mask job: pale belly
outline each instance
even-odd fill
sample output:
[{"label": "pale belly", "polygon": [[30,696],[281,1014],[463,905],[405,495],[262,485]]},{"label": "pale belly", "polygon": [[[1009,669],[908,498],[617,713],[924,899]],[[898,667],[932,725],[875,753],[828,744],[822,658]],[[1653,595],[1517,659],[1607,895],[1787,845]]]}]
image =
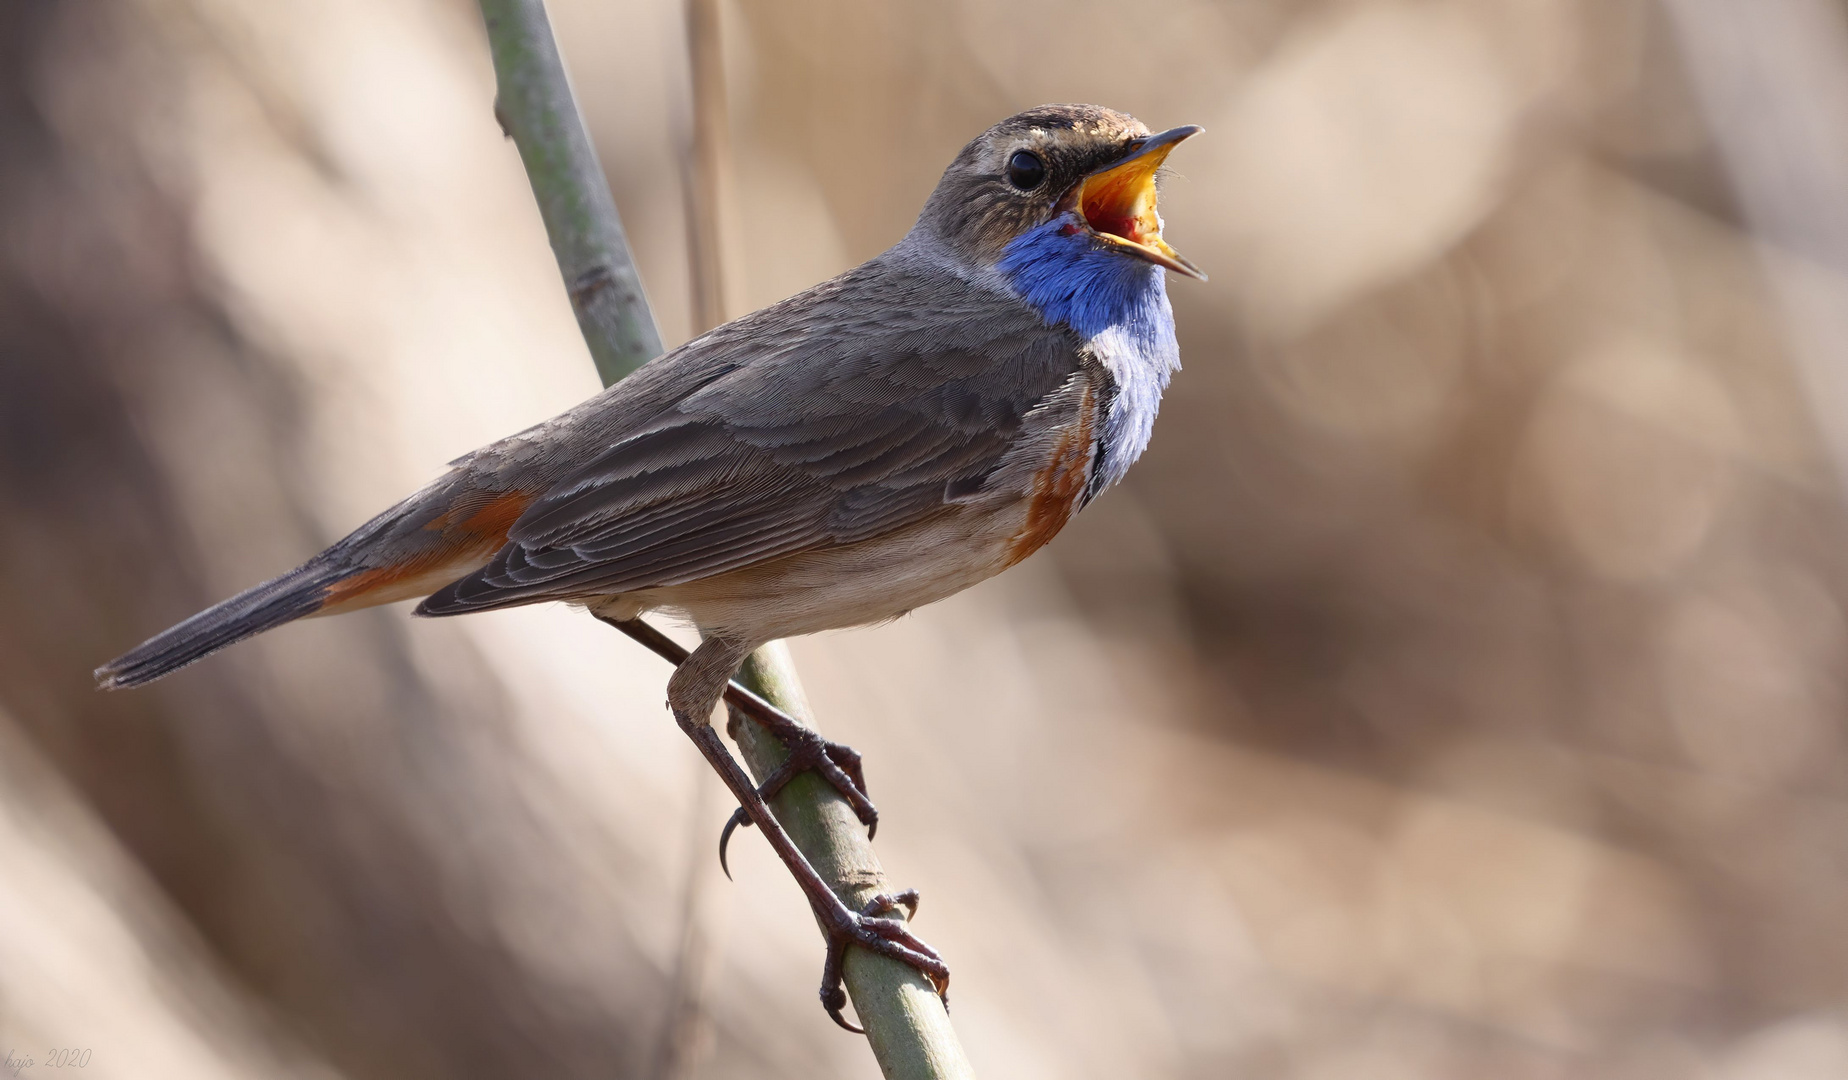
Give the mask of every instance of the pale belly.
[{"label": "pale belly", "polygon": [[707,632],[750,643],[886,621],[959,592],[1001,572],[1053,539],[1081,505],[1095,454],[1095,395],[1089,385],[1076,378],[1059,393],[1067,399],[1068,411],[1047,410],[1048,423],[1030,429],[987,481],[984,494],[917,524],[852,545],[803,553],[707,579],[591,601],[588,606],[602,615],[628,619],[650,610],[678,611]]},{"label": "pale belly", "polygon": [[626,619],[652,609],[683,614],[704,630],[742,641],[757,642],[885,621],[959,592],[996,574],[1018,559],[1018,537],[1026,523],[1025,503],[1008,508],[963,508],[888,535],[840,548],[799,554],[736,572],[681,585],[647,590],[593,602],[588,606],[602,614]]}]

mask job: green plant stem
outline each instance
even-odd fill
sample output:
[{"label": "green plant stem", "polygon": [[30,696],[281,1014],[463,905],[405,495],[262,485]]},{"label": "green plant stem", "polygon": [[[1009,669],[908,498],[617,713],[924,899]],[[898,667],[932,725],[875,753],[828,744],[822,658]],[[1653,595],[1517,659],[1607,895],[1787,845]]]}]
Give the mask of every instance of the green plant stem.
[{"label": "green plant stem", "polygon": [[662,352],[662,340],[645,295],[614,201],[576,105],[541,0],[481,0],[497,81],[496,118],[519,150],[576,316],[603,383],[610,386]]},{"label": "green plant stem", "polygon": [[[974,1080],[974,1071],[963,1051],[943,1003],[920,972],[896,960],[855,948],[845,957],[845,985],[885,1078]],[[812,772],[799,775],[770,803],[777,819],[817,871],[850,908],[860,909],[876,894],[894,892],[864,830],[846,800]],[[746,661],[739,681],[806,726],[815,727],[813,714],[785,642],[774,642],[754,652]],[[759,782],[787,757],[786,748],[759,725],[732,709],[729,730]]]},{"label": "green plant stem", "polygon": [[[579,323],[605,385],[610,385],[661,352],[661,342],[611,195],[570,90],[542,0],[479,0],[486,23],[498,86],[496,117],[521,154]],[[940,1001],[920,974],[900,962],[853,948],[844,963],[846,987],[884,1075],[895,1080],[961,1080],[974,1075]],[[844,799],[810,773],[793,781],[771,804],[778,818],[808,860],[846,903],[857,908],[877,892],[891,891],[865,833]],[[747,685],[787,713],[813,727],[813,717],[785,645],[773,642],[748,658],[742,676]],[[784,748],[757,724],[734,714],[729,729],[759,783],[787,756]]]}]

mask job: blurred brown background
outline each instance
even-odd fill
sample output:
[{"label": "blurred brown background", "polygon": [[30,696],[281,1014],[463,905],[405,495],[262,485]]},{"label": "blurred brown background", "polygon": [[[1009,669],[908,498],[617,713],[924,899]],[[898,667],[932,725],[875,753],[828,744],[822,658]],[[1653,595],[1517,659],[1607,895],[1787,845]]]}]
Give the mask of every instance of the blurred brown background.
[{"label": "blurred brown background", "polygon": [[[1848,35],[1835,0],[1187,0],[1151,4],[739,2],[724,9],[736,172],[733,296],[753,308],[835,273],[896,240],[959,145],[997,118],[1040,101],[1100,101],[1160,126],[1201,122],[1163,194],[1170,239],[1214,277],[1172,284],[1185,361],[1144,462],[1036,561],[899,624],[796,643],[825,727],[867,753],[886,866],[925,894],[921,930],[953,963],[958,1028],[984,1076],[1019,1078],[1818,1080],[1848,1076],[1848,534],[1838,453],[1848,446]],[[95,694],[89,669],[195,609],[298,562],[473,447],[564,409],[596,388],[513,151],[496,130],[479,15],[464,0],[9,0],[0,9],[0,1042],[18,1058],[87,1047],[89,1076],[370,1078],[655,1076],[685,911],[713,944],[699,1077],[873,1077],[877,1067],[813,1005],[821,951],[798,895],[755,837],[740,838],[733,885],[701,873],[725,810],[660,704],[666,667],[580,614],[557,607],[414,625],[402,608],[287,628],[140,693]],[[689,113],[682,13],[674,2],[556,0],[552,12],[667,337],[690,333],[681,166]]]}]

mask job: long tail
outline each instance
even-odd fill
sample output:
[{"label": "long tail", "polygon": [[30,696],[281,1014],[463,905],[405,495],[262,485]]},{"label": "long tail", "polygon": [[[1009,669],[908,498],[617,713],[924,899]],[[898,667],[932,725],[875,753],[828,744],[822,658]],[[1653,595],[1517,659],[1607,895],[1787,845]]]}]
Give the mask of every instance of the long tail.
[{"label": "long tail", "polygon": [[533,499],[531,492],[480,485],[460,468],[381,514],[299,568],[220,603],[167,630],[95,671],[99,689],[128,689],[152,682],[239,641],[309,615],[337,613],[423,596],[483,567],[506,541],[508,530]]},{"label": "long tail", "polygon": [[321,610],[327,604],[331,587],[354,575],[354,570],[340,568],[318,559],[266,583],[251,588],[172,627],[94,671],[99,688],[108,690],[136,687],[159,679],[234,643]]}]

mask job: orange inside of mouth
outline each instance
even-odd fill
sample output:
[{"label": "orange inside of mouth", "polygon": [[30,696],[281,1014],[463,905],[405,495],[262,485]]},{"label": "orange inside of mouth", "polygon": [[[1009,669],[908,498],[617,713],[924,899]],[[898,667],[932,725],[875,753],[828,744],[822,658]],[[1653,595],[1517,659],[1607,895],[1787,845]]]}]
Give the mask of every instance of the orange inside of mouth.
[{"label": "orange inside of mouth", "polygon": [[1190,126],[1149,137],[1142,147],[1116,166],[1087,176],[1064,195],[1057,208],[1079,213],[1096,241],[1178,273],[1204,281],[1207,276],[1171,248],[1162,237],[1162,221],[1157,211],[1156,172],[1178,142],[1201,129]]},{"label": "orange inside of mouth", "polygon": [[1167,155],[1165,147],[1105,172],[1088,177],[1084,182],[1079,201],[1082,215],[1093,230],[1116,236],[1135,244],[1149,245],[1161,238],[1161,221],[1156,211],[1157,192],[1154,180],[1155,172]]}]

